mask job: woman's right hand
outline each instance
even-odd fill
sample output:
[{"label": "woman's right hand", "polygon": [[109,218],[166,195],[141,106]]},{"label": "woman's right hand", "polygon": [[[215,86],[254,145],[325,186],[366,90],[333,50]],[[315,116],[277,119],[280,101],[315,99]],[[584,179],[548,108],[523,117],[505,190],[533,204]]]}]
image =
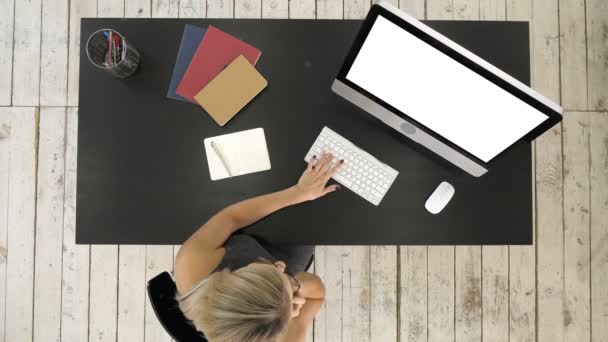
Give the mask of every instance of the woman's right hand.
[{"label": "woman's right hand", "polygon": [[338,172],[345,161],[341,160],[332,167],[333,155],[329,153],[325,153],[319,157],[315,156],[312,157],[306,169],[300,178],[298,182],[293,188],[296,193],[296,198],[301,202],[314,200],[329,193],[340,189],[340,186],[336,184],[328,186],[326,185],[330,178]]}]

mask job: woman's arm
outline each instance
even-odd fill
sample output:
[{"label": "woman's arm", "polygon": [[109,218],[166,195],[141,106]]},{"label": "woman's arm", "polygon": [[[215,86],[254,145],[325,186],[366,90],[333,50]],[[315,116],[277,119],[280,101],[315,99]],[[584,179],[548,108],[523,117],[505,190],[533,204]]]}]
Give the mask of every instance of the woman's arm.
[{"label": "woman's arm", "polygon": [[234,232],[251,224],[278,210],[301,202],[313,200],[338,189],[339,185],[326,186],[327,181],[337,172],[342,164],[342,160],[331,167],[333,156],[329,154],[325,154],[318,159],[314,156],[296,185],[284,190],[246,200],[232,205],[224,209],[214,216],[204,225],[195,232],[181,247],[176,258],[176,281],[179,273],[188,273],[186,283],[193,284],[210,272],[219,262],[223,256],[223,244]]}]

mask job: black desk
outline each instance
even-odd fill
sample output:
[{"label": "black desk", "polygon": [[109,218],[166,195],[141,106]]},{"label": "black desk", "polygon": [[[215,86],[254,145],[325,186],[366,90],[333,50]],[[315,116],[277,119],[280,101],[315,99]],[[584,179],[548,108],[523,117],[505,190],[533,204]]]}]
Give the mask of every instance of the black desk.
[{"label": "black desk", "polygon": [[[275,243],[326,244],[527,244],[532,242],[532,190],[530,145],[523,144],[504,157],[495,168],[481,178],[474,178],[447,164],[332,93],[330,85],[360,25],[358,21],[117,19],[82,19],[81,47],[90,33],[97,29],[111,27],[126,35],[143,54],[140,69],[132,79],[117,80],[92,66],[81,49],[78,148],[77,243],[136,244],[179,244],[217,211],[237,201],[293,185],[305,167],[303,157],[323,126],[327,125],[398,170],[400,174],[378,208],[345,189],[316,201],[281,211],[248,228],[250,232]],[[204,25],[213,24],[261,48],[262,55],[257,67],[269,81],[268,88],[223,128],[219,127],[197,106],[164,98],[185,23]],[[529,83],[528,23],[484,22],[428,22],[433,26],[525,83]],[[204,153],[203,138],[257,127],[264,127],[272,164],[271,171],[211,182]],[[440,215],[432,215],[423,208],[426,198],[443,179],[455,185],[455,196]]]}]

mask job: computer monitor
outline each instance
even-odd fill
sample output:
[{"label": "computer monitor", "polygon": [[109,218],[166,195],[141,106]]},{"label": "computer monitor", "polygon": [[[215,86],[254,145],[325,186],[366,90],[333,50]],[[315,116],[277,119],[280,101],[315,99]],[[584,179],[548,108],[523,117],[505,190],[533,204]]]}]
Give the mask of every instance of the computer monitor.
[{"label": "computer monitor", "polygon": [[386,2],[381,0],[372,6],[352,47],[332,86],[333,91],[376,117],[386,124],[474,176],[483,176],[498,157],[519,141],[531,141],[561,120],[563,111],[561,107],[446,37]]}]

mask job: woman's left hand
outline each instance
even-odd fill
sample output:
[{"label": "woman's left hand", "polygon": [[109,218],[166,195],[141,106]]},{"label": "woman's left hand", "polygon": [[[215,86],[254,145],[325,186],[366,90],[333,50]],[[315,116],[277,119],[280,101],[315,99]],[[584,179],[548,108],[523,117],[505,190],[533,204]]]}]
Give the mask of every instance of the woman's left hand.
[{"label": "woman's left hand", "polygon": [[313,156],[306,169],[300,178],[298,182],[294,187],[299,201],[309,201],[314,200],[336,190],[340,189],[340,185],[334,185],[326,186],[329,179],[339,171],[345,160],[341,160],[332,167],[333,155],[329,153],[324,153],[321,157]]}]

